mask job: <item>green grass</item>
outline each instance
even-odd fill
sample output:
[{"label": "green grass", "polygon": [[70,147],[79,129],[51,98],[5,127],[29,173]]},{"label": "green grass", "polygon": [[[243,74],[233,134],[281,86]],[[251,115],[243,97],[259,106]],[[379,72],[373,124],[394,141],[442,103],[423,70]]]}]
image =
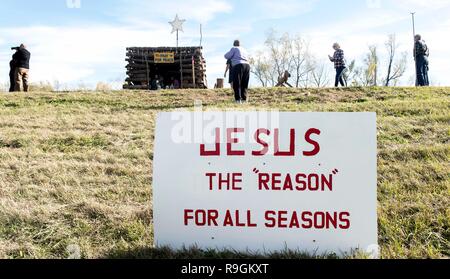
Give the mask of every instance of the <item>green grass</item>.
[{"label": "green grass", "polygon": [[152,92],[62,93],[0,94],[0,258],[65,258],[69,256],[67,246],[77,244],[83,258],[282,258],[334,258],[338,255],[308,255],[297,250],[266,255],[228,251],[203,250],[192,248],[177,251],[153,247],[151,189],[155,115],[159,112],[180,108],[193,109],[195,100],[201,100],[206,110],[229,109],[237,110],[276,109],[283,111],[336,111],[340,112],[375,111],[378,115],[378,143],[379,147],[378,188],[379,241],[383,258],[450,258],[450,143],[450,88],[350,88],[345,90],[327,89],[254,89],[250,91],[251,101],[248,105],[240,106],[233,104],[230,90],[195,90]]}]

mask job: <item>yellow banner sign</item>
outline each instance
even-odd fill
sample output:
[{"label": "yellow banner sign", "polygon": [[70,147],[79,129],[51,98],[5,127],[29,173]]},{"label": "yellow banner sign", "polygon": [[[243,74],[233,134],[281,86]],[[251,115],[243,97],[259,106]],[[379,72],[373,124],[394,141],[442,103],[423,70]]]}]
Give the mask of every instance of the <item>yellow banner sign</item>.
[{"label": "yellow banner sign", "polygon": [[175,61],[175,53],[173,52],[155,52],[154,55],[154,62],[157,63],[174,63]]}]

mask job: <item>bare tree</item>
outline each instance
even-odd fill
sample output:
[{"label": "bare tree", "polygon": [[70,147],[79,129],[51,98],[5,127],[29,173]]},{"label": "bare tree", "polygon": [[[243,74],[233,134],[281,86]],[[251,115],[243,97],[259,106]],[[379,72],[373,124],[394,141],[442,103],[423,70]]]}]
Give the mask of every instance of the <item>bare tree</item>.
[{"label": "bare tree", "polygon": [[313,70],[312,65],[315,63],[310,63],[312,56],[309,51],[309,43],[302,38],[301,36],[297,35],[292,40],[292,59],[293,73],[295,80],[295,87],[299,88],[302,82],[302,81],[307,83],[309,79],[309,75]]},{"label": "bare tree", "polygon": [[407,55],[404,51],[400,59],[396,60],[396,54],[398,47],[396,40],[396,34],[392,34],[388,36],[388,39],[385,44],[388,52],[388,64],[387,75],[384,83],[387,87],[392,82],[396,83],[398,79],[402,77],[406,71],[407,59]]},{"label": "bare tree", "polygon": [[272,78],[273,84],[276,84],[279,77],[283,75],[285,71],[291,72],[293,63],[292,52],[292,47],[290,35],[286,33],[279,37],[275,30],[269,30],[265,44],[267,48],[271,62],[274,68],[274,74]]},{"label": "bare tree", "polygon": [[326,87],[329,83],[330,82],[329,77],[329,73],[325,64],[326,63],[320,63],[316,61],[314,61],[311,66],[310,66],[312,70],[311,73],[311,82],[310,80],[311,85],[319,88]]},{"label": "bare tree", "polygon": [[373,45],[369,47],[369,53],[366,59],[367,67],[367,76],[368,76],[372,86],[377,86],[378,84],[378,62],[379,60],[377,52],[377,46]]},{"label": "bare tree", "polygon": [[[272,75],[270,82],[274,86],[280,77],[284,75],[287,70],[290,73],[294,80],[294,87],[300,87],[308,83],[313,69],[311,66],[315,63],[309,63],[311,56],[308,42],[299,35],[292,37],[288,32],[280,36],[273,29],[268,32],[266,42],[265,40],[266,51],[268,59],[266,61],[271,64],[271,70],[264,69],[266,73],[271,73]],[[255,64],[260,64],[255,58]]]},{"label": "bare tree", "polygon": [[273,84],[272,80],[273,72],[272,65],[269,60],[266,56],[264,52],[260,51],[259,50],[254,57],[250,58],[250,64],[252,65],[251,70],[251,71],[261,83],[261,86],[266,87],[268,87],[270,82],[272,82],[272,86]]},{"label": "bare tree", "polygon": [[357,83],[363,86],[377,86],[378,64],[378,58],[377,47],[375,45],[369,46],[369,51],[366,55],[364,62],[364,67],[358,67],[355,71],[355,75],[357,79]]}]

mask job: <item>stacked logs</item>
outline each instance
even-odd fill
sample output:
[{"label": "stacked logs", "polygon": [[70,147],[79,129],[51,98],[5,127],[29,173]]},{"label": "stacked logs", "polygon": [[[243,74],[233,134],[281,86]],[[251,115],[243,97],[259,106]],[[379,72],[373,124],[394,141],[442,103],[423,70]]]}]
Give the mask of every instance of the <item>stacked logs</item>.
[{"label": "stacked logs", "polygon": [[[168,73],[158,72],[158,61],[155,61],[155,57],[154,53],[174,53],[174,62],[163,65],[170,65],[171,71],[178,81],[182,78],[181,88],[207,88],[206,67],[206,62],[202,54],[202,47],[160,47],[156,48],[146,47],[130,47],[126,49],[126,60],[128,63],[126,67],[127,71],[127,77],[123,89],[150,89],[151,79],[156,75],[163,76]],[[182,71],[181,74],[180,67]]]}]

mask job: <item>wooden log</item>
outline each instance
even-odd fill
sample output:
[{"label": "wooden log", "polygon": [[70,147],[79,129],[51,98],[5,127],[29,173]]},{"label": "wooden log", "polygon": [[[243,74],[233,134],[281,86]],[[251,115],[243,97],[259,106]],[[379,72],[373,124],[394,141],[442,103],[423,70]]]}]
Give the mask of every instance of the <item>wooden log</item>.
[{"label": "wooden log", "polygon": [[148,71],[146,69],[142,70],[137,70],[138,69],[134,70],[127,70],[126,74],[129,75],[143,74],[147,74]]},{"label": "wooden log", "polygon": [[144,85],[123,85],[123,89],[148,89],[148,86]]},{"label": "wooden log", "polygon": [[216,82],[215,88],[221,89],[224,88],[224,79],[222,78],[218,78]]}]

